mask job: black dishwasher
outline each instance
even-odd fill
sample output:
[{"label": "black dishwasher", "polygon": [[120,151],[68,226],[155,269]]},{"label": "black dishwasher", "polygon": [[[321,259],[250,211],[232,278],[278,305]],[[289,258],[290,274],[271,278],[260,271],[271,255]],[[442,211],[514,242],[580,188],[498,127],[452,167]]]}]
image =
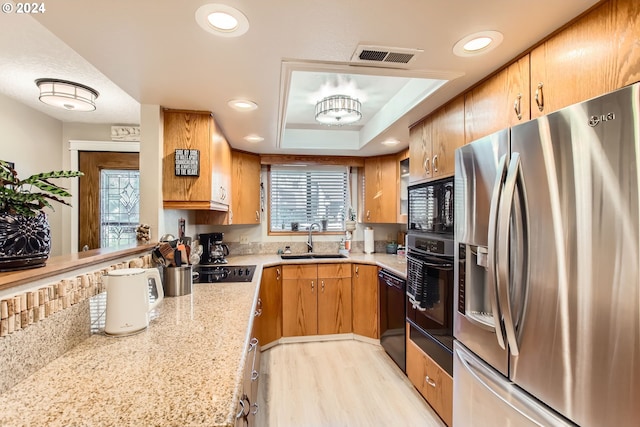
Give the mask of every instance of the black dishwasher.
[{"label": "black dishwasher", "polygon": [[405,366],[406,362],[405,352],[406,352],[405,306],[406,280],[397,276],[386,270],[382,269],[378,273],[380,305],[380,342],[382,346],[403,372],[406,372]]}]

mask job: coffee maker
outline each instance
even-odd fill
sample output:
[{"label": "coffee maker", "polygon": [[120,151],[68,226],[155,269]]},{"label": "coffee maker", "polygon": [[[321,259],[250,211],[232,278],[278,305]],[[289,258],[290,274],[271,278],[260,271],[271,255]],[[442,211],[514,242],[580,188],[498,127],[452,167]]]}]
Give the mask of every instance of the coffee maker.
[{"label": "coffee maker", "polygon": [[222,243],[223,239],[224,233],[219,232],[217,233],[203,233],[199,234],[200,243],[203,247],[203,252],[200,264],[225,264],[228,262],[225,257],[229,255],[229,249],[226,244]]}]

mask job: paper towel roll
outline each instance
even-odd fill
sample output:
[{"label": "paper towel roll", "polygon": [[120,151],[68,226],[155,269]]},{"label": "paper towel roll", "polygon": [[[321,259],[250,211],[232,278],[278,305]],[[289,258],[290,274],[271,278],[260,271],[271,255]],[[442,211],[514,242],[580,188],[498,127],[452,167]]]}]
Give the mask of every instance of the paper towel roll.
[{"label": "paper towel roll", "polygon": [[370,254],[374,252],[374,238],[373,229],[369,227],[367,227],[364,231],[364,251],[366,254]]}]

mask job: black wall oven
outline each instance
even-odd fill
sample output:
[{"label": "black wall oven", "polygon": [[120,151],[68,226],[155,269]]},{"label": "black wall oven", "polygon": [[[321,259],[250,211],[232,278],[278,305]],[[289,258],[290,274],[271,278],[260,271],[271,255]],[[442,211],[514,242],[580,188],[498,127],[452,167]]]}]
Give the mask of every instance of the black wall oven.
[{"label": "black wall oven", "polygon": [[450,235],[453,240],[454,224],[454,205],[453,178],[447,178],[442,180],[426,183],[419,184],[408,187],[408,233],[430,233]]},{"label": "black wall oven", "polygon": [[[436,182],[410,187],[410,199],[407,247],[406,319],[409,324],[409,338],[446,371],[453,376],[453,344],[454,272],[453,201],[453,178]],[[425,190],[431,185],[431,190]]]}]

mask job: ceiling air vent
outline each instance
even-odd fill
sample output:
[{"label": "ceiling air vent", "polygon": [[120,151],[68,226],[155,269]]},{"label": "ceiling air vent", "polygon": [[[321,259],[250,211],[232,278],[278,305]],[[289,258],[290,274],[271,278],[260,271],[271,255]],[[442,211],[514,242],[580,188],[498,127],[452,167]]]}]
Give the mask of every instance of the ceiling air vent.
[{"label": "ceiling air vent", "polygon": [[395,48],[367,45],[359,45],[352,56],[351,60],[351,64],[387,67],[406,68],[409,63],[415,58],[415,56],[423,51],[419,49]]}]

